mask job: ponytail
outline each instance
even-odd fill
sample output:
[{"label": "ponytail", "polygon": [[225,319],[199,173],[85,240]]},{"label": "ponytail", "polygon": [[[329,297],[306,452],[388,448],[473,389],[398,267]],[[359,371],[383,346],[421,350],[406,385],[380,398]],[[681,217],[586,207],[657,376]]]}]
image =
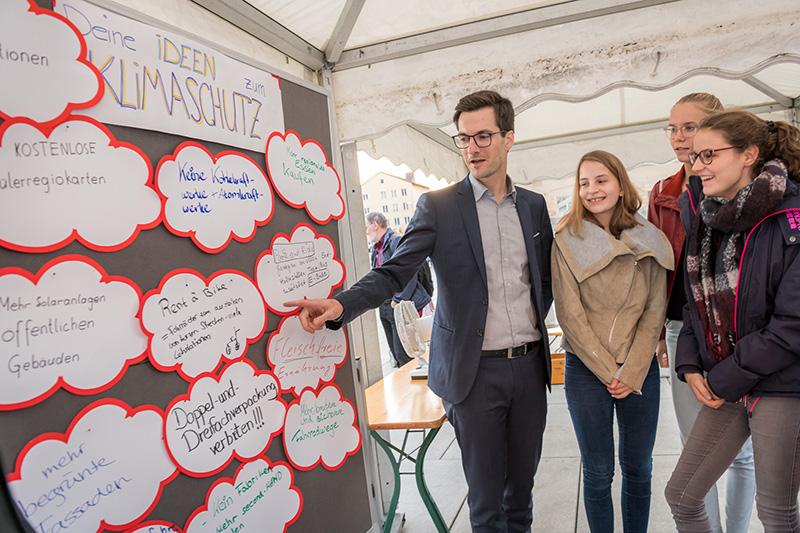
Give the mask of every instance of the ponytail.
[{"label": "ponytail", "polygon": [[766,160],[774,158],[779,158],[785,162],[788,168],[790,178],[800,182],[800,130],[783,121],[773,122],[768,120],[767,124],[768,130],[768,137],[766,149]]}]

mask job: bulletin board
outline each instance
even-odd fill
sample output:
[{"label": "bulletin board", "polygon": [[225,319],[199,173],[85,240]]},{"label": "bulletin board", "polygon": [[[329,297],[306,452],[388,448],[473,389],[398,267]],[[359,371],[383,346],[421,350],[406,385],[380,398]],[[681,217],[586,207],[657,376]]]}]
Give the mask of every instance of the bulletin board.
[{"label": "bulletin board", "polygon": [[[306,334],[286,300],[327,297],[342,286],[345,270],[339,257],[337,221],[344,216],[341,180],[331,163],[332,145],[327,96],[303,83],[277,76],[194,41],[190,34],[147,25],[82,0],[61,0],[51,9],[26,0],[3,0],[1,22],[0,76],[20,81],[0,89],[0,449],[3,475],[13,501],[36,531],[216,532],[368,531],[372,524],[352,363],[344,331]],[[12,519],[0,511],[0,529]]]}]

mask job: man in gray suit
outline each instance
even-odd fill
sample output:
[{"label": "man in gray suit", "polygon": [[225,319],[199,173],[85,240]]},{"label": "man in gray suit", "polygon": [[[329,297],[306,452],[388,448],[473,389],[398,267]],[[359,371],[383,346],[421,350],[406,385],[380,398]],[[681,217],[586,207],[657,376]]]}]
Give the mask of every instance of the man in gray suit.
[{"label": "man in gray suit", "polygon": [[441,397],[461,449],[462,463],[469,488],[470,521],[474,532],[529,532],[532,521],[532,484],[540,457],[547,410],[545,389],[549,386],[550,364],[545,317],[551,304],[550,255],[552,231],[544,198],[536,193],[514,186],[507,174],[507,155],[514,141],[514,110],[509,100],[492,91],[479,91],[460,99],[453,118],[459,133],[453,137],[470,172],[468,176],[453,186],[424,194],[393,258],[332,299],[288,302],[285,306],[301,306],[300,321],[309,332],[349,322],[368,309],[375,308],[401,290],[415,274],[426,257],[430,257],[438,277],[438,297],[430,345],[429,387]]}]

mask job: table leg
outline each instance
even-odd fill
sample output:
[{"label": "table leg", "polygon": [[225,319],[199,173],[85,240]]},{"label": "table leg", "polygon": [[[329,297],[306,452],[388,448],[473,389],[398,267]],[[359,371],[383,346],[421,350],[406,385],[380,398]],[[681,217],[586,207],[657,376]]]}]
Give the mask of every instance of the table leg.
[{"label": "table leg", "polygon": [[394,473],[394,487],[393,494],[387,515],[383,530],[384,533],[390,533],[395,515],[400,493],[400,477],[399,466],[389,446],[384,439],[380,436],[376,430],[369,431],[375,440],[387,454]]},{"label": "table leg", "polygon": [[449,530],[440,512],[429,491],[425,482],[423,468],[425,456],[429,447],[440,428],[438,427],[430,430],[424,440],[417,454],[415,473],[416,480],[419,493],[435,525],[437,532],[442,533],[448,533]]}]

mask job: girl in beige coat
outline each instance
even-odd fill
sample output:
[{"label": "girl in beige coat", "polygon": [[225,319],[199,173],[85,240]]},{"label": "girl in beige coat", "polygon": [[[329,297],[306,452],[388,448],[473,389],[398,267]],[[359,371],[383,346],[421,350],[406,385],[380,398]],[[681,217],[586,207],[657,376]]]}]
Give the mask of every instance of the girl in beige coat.
[{"label": "girl in beige coat", "polygon": [[566,353],[565,394],[581,452],[583,469],[584,503],[590,528],[593,533],[610,533],[614,532],[611,487],[615,466],[613,423],[615,410],[619,429],[619,457],[623,477],[621,502],[624,532],[647,532],[650,506],[652,459],[659,410],[659,373],[654,351],[663,324],[666,301],[666,269],[673,269],[673,255],[670,243],[658,229],[637,214],[641,201],[621,162],[613,154],[595,150],[583,156],[578,166],[572,208],[557,224],[552,256],[553,287],[557,316],[563,332],[562,345]]}]

